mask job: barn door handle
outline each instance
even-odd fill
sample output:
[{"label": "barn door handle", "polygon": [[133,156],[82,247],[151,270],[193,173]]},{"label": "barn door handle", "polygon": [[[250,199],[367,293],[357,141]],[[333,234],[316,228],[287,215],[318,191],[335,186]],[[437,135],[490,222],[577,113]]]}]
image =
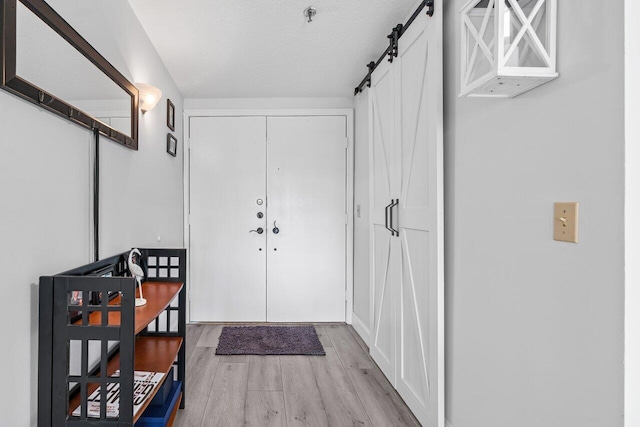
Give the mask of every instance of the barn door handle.
[{"label": "barn door handle", "polygon": [[[394,200],[392,199],[390,204],[385,207],[385,228],[392,233],[392,237],[394,235],[394,231],[389,225],[390,211],[390,207],[391,209],[394,203]],[[391,217],[392,219],[392,214]]]},{"label": "barn door handle", "polygon": [[393,228],[393,208],[398,206],[399,204],[399,199],[395,199],[394,201],[392,198],[392,203],[389,210],[390,214],[390,231],[392,232],[392,236],[396,236],[399,237],[399,231]]}]

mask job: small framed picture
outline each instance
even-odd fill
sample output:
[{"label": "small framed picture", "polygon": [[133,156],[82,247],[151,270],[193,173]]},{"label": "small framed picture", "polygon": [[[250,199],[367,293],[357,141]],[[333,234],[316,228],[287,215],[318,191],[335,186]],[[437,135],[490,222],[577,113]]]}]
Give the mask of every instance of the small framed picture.
[{"label": "small framed picture", "polygon": [[177,140],[171,133],[167,133],[167,151],[171,156],[176,157],[177,153]]},{"label": "small framed picture", "polygon": [[167,99],[167,125],[170,130],[175,131],[175,108],[174,104],[169,100],[171,99]]}]

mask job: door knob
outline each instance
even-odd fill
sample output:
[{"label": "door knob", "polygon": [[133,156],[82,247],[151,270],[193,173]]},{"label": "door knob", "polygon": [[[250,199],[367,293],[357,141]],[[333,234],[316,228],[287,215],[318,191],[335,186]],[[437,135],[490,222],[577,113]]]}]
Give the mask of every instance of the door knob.
[{"label": "door knob", "polygon": [[274,226],[273,231],[272,229],[273,234],[278,234],[280,231],[278,227],[276,225],[276,221],[274,221]]},{"label": "door knob", "polygon": [[256,232],[258,234],[262,234],[264,231],[262,227],[260,227],[255,230],[250,230],[250,232]]}]

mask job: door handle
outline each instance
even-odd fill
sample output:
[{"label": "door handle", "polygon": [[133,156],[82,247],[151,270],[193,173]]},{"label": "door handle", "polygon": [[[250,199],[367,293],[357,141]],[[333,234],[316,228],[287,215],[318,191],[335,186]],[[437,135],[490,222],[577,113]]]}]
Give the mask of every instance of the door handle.
[{"label": "door handle", "polygon": [[252,232],[256,232],[258,234],[262,234],[264,231],[262,227],[260,227],[255,230],[250,230],[250,234]]},{"label": "door handle", "polygon": [[272,229],[273,234],[279,234],[280,230],[276,225],[276,221],[274,221],[274,226],[273,231]]},{"label": "door handle", "polygon": [[399,231],[394,228],[393,225],[393,208],[399,206],[399,199],[395,199],[395,202],[392,198],[392,203],[389,210],[390,212],[390,231],[392,232],[392,236],[400,237],[399,236]]},{"label": "door handle", "polygon": [[390,204],[385,207],[385,228],[392,233],[392,237],[394,234],[394,230],[389,226],[389,222],[390,212],[389,214],[390,209],[393,205],[394,204],[394,200],[392,199]]}]

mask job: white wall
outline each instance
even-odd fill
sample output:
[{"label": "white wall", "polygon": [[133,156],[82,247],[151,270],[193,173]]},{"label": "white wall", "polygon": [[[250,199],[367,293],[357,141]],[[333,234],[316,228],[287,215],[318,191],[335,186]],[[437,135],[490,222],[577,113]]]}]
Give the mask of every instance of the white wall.
[{"label": "white wall", "polygon": [[[3,243],[0,253],[0,265],[5,277],[1,285],[7,301],[0,315],[5,351],[0,352],[0,363],[4,368],[6,385],[0,397],[0,424],[9,426],[34,426],[37,414],[37,285],[39,276],[53,274],[91,261],[92,218],[91,207],[91,132],[2,91],[0,96],[0,144],[3,150],[0,159],[0,237]],[[103,256],[135,246],[182,246],[182,160],[166,154],[165,97],[156,109],[140,119],[140,151],[134,152],[120,147],[102,138],[102,220]],[[159,87],[176,104],[176,136],[182,141],[182,97],[136,19],[126,0],[104,0],[89,2],[78,0],[48,0],[51,4],[117,68],[132,81],[149,82]],[[162,242],[157,243],[157,235],[162,235]]]},{"label": "white wall", "polygon": [[0,312],[4,350],[0,352],[0,366],[4,367],[6,386],[0,396],[0,424],[20,426],[35,425],[37,380],[38,279],[40,275],[53,274],[90,261],[90,174],[89,161],[90,133],[50,113],[0,91],[0,139],[2,150],[0,157],[0,241],[0,267],[4,276],[0,286],[7,300]]},{"label": "white wall", "polygon": [[[146,247],[183,247],[182,123],[183,100],[180,93],[132,10],[127,0],[108,1],[102,0],[98,3],[89,5],[83,0],[56,0],[49,3],[104,56],[131,81],[153,84],[163,92],[162,98],[154,110],[140,115],[139,132],[139,150],[135,152],[105,140],[101,144],[101,173],[100,256],[105,257],[122,251],[133,246]],[[168,97],[176,107],[176,126],[174,135],[178,140],[178,155],[175,159],[166,153],[167,133],[172,131],[166,126],[166,101]]]},{"label": "white wall", "polygon": [[253,110],[294,109],[330,109],[353,108],[353,98],[223,98],[215,98],[213,99],[185,99],[184,105],[184,109],[189,111],[196,110]]},{"label": "white wall", "polygon": [[625,290],[625,427],[635,427],[640,425],[640,284],[640,220],[640,161],[640,95],[640,30],[637,25],[637,18],[640,14],[640,5],[635,0],[625,0],[625,142]]},{"label": "white wall", "polygon": [[[623,274],[624,104],[623,1],[609,2],[605,10],[599,1],[558,2],[558,66],[561,78],[511,100],[458,99],[460,33],[458,12],[467,0],[445,1],[445,188],[446,210],[446,417],[453,427],[502,427],[619,426],[623,425],[623,338],[624,279]],[[580,244],[552,241],[553,203],[557,201],[580,201]]]},{"label": "white wall", "polygon": [[[370,240],[369,217],[369,151],[368,138],[369,130],[368,91],[364,92],[355,97],[355,156],[354,184],[355,184],[354,199],[354,306],[353,325],[366,343],[370,346],[370,295],[371,291],[370,282]],[[360,206],[360,217],[357,213],[357,206]]]}]

